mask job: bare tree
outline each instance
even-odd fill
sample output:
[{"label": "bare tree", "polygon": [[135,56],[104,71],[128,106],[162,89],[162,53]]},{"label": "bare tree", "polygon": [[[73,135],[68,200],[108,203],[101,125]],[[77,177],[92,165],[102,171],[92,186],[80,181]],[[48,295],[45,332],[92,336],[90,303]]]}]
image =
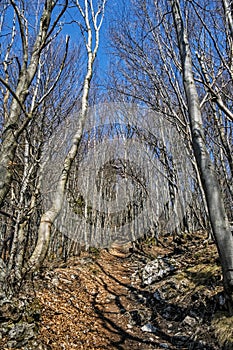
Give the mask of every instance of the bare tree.
[{"label": "bare tree", "polygon": [[[229,131],[233,129],[231,112],[232,100],[230,89],[232,82],[232,73],[231,66],[232,56],[230,31],[229,4],[223,8],[220,2],[213,3],[210,8],[205,9],[210,2],[204,1],[199,4],[195,2],[182,2],[182,6],[178,1],[156,1],[152,3],[148,1],[143,0],[136,3],[132,0],[132,6],[128,15],[131,19],[130,24],[121,18],[121,26],[125,26],[122,33],[116,30],[112,29],[113,44],[115,48],[115,65],[117,69],[111,87],[114,91],[114,83],[119,95],[134,101],[140,101],[163,113],[164,117],[175,123],[186,139],[186,145],[190,152],[194,166],[196,170],[197,182],[207,204],[207,209],[219,252],[223,270],[225,289],[232,306],[232,235],[227,213],[231,219],[231,210],[226,210],[232,205],[231,186],[232,138]],[[217,35],[221,27],[221,36]]]},{"label": "bare tree", "polygon": [[82,31],[87,53],[87,64],[86,73],[83,84],[83,90],[81,108],[77,124],[77,128],[69,150],[65,158],[55,193],[54,199],[51,207],[41,217],[37,243],[33,253],[30,258],[28,264],[27,269],[33,270],[37,268],[45,258],[48,248],[50,240],[51,227],[60,211],[64,198],[66,186],[71,168],[73,162],[77,154],[82,135],[88,109],[88,101],[90,89],[90,85],[93,74],[93,67],[99,46],[99,35],[104,16],[106,0],[101,1],[97,6],[91,1],[85,0],[83,7],[78,0],[76,1],[76,5],[82,17],[82,21],[79,25]]},{"label": "bare tree", "polygon": [[[2,290],[6,291],[8,295],[17,292],[22,282],[22,269],[36,245],[38,226],[43,209],[40,178],[43,166],[41,161],[43,148],[49,138],[60,123],[68,117],[79,104],[82,87],[81,83],[85,75],[83,71],[84,66],[83,47],[76,45],[68,53],[68,40],[58,38],[61,27],[53,35],[49,35],[45,46],[41,49],[36,72],[29,86],[23,106],[26,112],[19,109],[18,122],[18,127],[11,131],[12,141],[14,135],[14,160],[8,163],[8,169],[11,174],[10,189],[3,200],[0,212],[0,260],[4,266],[0,272],[4,277],[1,281]],[[4,82],[1,86],[1,102],[3,134],[1,147],[4,151],[5,126],[11,113],[12,105],[15,97],[13,89],[17,87],[23,64],[21,60],[23,56],[17,43],[20,33],[15,34],[14,26],[18,28],[15,22],[16,14],[13,18],[12,30],[10,21],[11,15],[5,12],[9,22],[2,23],[2,58],[1,73],[4,78]],[[33,40],[37,34],[36,24],[40,22],[40,15],[43,10],[43,3],[39,1],[37,10],[33,7],[29,9],[24,5],[24,17],[30,19],[31,14],[35,20],[35,26],[31,26],[28,21],[28,51],[29,57],[33,49]],[[6,7],[6,11],[13,11],[13,8],[9,2]],[[7,79],[9,87],[5,85]]]},{"label": "bare tree", "polygon": [[[113,42],[114,52],[114,65],[113,70],[110,75],[112,80],[110,88],[113,99],[127,99],[130,101],[138,101],[149,106],[155,111],[160,113],[176,127],[180,134],[184,139],[197,176],[195,180],[199,186],[195,186],[202,194],[202,205],[204,210],[199,212],[206,216],[207,208],[196,162],[194,158],[191,143],[191,132],[189,127],[188,116],[187,112],[188,108],[182,83],[181,70],[181,65],[179,61],[179,52],[177,48],[174,33],[171,29],[171,23],[166,20],[166,14],[169,14],[169,9],[165,6],[156,6],[141,0],[140,2],[134,3],[125,21],[121,19],[121,26],[125,29],[121,32],[116,28],[111,28],[111,37]],[[187,192],[192,192],[192,189],[187,187]],[[200,206],[200,200],[197,200],[196,205]],[[193,212],[193,221],[197,219]],[[131,20],[128,26],[128,20],[129,16]],[[193,196],[200,199],[199,194],[195,196]],[[204,218],[199,218],[200,223]],[[178,154],[172,154],[176,158]]]},{"label": "bare tree", "polygon": [[[4,116],[2,137],[0,159],[0,206],[1,206],[8,192],[12,177],[12,167],[10,166],[14,161],[15,153],[17,146],[17,141],[19,137],[33,118],[36,110],[50,91],[39,100],[36,99],[38,87],[36,83],[34,90],[34,96],[29,107],[26,103],[28,95],[38,69],[40,62],[41,54],[50,41],[58,23],[68,7],[68,0],[61,4],[61,10],[55,16],[54,21],[52,18],[57,2],[50,0],[46,0],[43,8],[39,10],[35,17],[38,21],[37,32],[32,43],[29,35],[30,19],[27,18],[24,9],[27,3],[9,0],[6,6],[9,7],[9,11],[13,11],[12,27],[11,32],[10,39],[6,45],[5,56],[3,62],[4,77],[0,76],[0,81],[4,96]],[[16,37],[17,30],[19,30],[22,53],[22,57],[12,56],[12,50]],[[12,82],[9,75],[13,59],[17,62],[17,67],[18,73],[15,81]],[[64,61],[57,75],[58,80],[64,65]],[[8,103],[10,107],[8,112],[7,109]],[[66,49],[64,60],[67,54]],[[68,48],[68,39],[67,41],[67,50]],[[57,85],[55,80],[54,85]],[[51,86],[50,90],[54,89]]]},{"label": "bare tree", "polygon": [[225,209],[221,192],[217,177],[215,174],[215,170],[206,146],[206,144],[203,127],[203,122],[200,107],[200,102],[193,74],[193,69],[192,56],[186,29],[183,20],[179,1],[172,1],[171,3],[174,22],[177,34],[178,44],[180,52],[184,85],[188,106],[192,135],[192,140],[194,152],[200,172],[201,178],[206,196],[211,224],[219,253],[223,270],[224,284],[230,307],[231,313],[233,312],[233,254],[233,239],[230,226]]}]

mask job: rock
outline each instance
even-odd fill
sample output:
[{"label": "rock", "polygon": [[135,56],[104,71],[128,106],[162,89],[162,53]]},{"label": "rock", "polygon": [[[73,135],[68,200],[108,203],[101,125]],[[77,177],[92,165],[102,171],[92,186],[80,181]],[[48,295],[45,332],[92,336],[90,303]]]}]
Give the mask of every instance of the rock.
[{"label": "rock", "polygon": [[54,276],[51,281],[52,284],[56,287],[60,286],[59,285],[59,278],[58,280],[57,276]]},{"label": "rock", "polygon": [[183,324],[185,324],[191,327],[193,327],[197,322],[198,321],[194,318],[189,316],[186,316],[183,321]]},{"label": "rock", "polygon": [[25,322],[23,322],[21,323],[15,324],[12,328],[8,333],[8,336],[9,340],[7,344],[10,347],[19,347],[23,346],[28,343],[28,341],[32,339],[34,337],[35,333],[35,325],[33,324],[29,324]]},{"label": "rock", "polygon": [[0,306],[0,322],[15,321],[15,322],[20,319],[22,312],[22,311],[19,306],[18,307],[19,302],[15,300],[11,300],[3,299]]},{"label": "rock", "polygon": [[130,311],[129,314],[129,323],[132,325],[142,326],[142,325],[150,322],[152,316],[152,312],[150,308],[141,308],[143,309],[134,310]]},{"label": "rock", "polygon": [[153,324],[148,323],[146,324],[142,327],[141,328],[142,331],[144,332],[155,333],[157,332],[157,328],[152,325]]},{"label": "rock", "polygon": [[27,304],[25,310],[24,309],[24,314],[23,319],[28,323],[32,323],[37,322],[40,320],[41,312],[41,308],[40,304],[37,299],[34,299],[34,300]]},{"label": "rock", "polygon": [[144,304],[145,304],[147,300],[148,299],[141,294],[137,294],[139,295],[136,295],[134,299],[138,301],[139,303]]},{"label": "rock", "polygon": [[37,327],[37,323],[40,319],[40,305],[36,299],[32,299],[25,295],[21,295],[10,300],[5,299],[0,301],[0,339],[3,338],[9,348],[23,348],[25,350],[42,349],[42,347],[32,345],[31,347],[28,347],[29,342],[35,343],[35,338]]},{"label": "rock", "polygon": [[161,309],[160,308],[160,312],[163,318],[169,321],[175,321],[180,322],[182,321],[184,316],[182,310],[183,309],[181,309],[175,305],[171,304],[165,305],[167,304],[163,305]]},{"label": "rock", "polygon": [[106,297],[106,298],[105,302],[108,303],[113,302],[111,301],[116,300],[116,295],[112,294],[113,293],[109,293]]},{"label": "rock", "polygon": [[6,322],[2,322],[4,323],[0,323],[0,339],[4,338],[7,334],[10,328],[13,327],[13,324],[9,324]]},{"label": "rock", "polygon": [[169,348],[168,344],[164,343],[160,343],[159,346],[164,349],[169,349]]},{"label": "rock", "polygon": [[222,306],[226,304],[226,300],[224,296],[223,295],[219,295],[219,305]]},{"label": "rock", "polygon": [[159,291],[156,291],[153,295],[154,298],[158,301],[162,301],[162,298]]},{"label": "rock", "polygon": [[179,332],[175,334],[174,337],[178,343],[178,340],[180,344],[185,343],[186,343],[188,338],[187,336],[182,334],[182,333]]},{"label": "rock", "polygon": [[172,264],[171,264],[167,258],[162,257],[158,257],[158,258],[154,260],[147,263],[144,267],[142,271],[142,281],[144,285],[150,285],[153,283],[158,281],[167,276],[176,269],[175,268]]}]

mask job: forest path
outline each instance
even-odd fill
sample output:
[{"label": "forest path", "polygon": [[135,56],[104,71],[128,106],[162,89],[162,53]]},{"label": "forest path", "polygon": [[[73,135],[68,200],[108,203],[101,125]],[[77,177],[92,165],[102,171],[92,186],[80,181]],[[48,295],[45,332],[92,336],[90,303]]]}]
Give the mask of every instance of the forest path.
[{"label": "forest path", "polygon": [[[71,350],[75,349],[96,350],[113,349],[132,350],[165,349],[222,349],[217,344],[211,322],[216,311],[221,307],[222,289],[220,278],[220,269],[216,261],[217,257],[215,245],[202,245],[202,236],[197,236],[194,240],[189,242],[180,249],[174,243],[167,242],[166,247],[144,246],[144,252],[135,252],[124,258],[113,255],[106,250],[84,253],[79,257],[46,272],[37,293],[42,309],[39,337],[47,349],[57,350],[64,349]],[[145,276],[145,266],[165,257],[175,264],[175,268],[153,283],[149,283]]]}]

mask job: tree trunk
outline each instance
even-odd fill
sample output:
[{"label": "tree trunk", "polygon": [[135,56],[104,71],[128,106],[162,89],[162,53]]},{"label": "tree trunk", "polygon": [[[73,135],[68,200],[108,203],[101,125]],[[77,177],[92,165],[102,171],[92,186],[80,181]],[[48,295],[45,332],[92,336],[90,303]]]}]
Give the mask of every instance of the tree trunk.
[{"label": "tree trunk", "polygon": [[[18,77],[17,87],[14,91],[7,82],[0,76],[0,82],[4,85],[6,89],[12,96],[12,102],[10,108],[9,117],[5,120],[1,146],[0,159],[0,207],[2,206],[9,189],[12,179],[13,168],[12,165],[17,147],[18,138],[25,129],[33,116],[33,113],[26,111],[25,103],[30,88],[38,68],[42,50],[47,44],[48,37],[52,34],[54,27],[65,11],[68,5],[68,0],[65,1],[61,11],[54,20],[51,28],[51,20],[53,11],[56,4],[53,0],[46,0],[40,20],[39,31],[34,41],[31,56],[29,52],[27,27],[26,29],[23,19],[22,21],[23,16],[14,0],[11,0],[10,2],[16,14],[20,31],[23,56]],[[21,112],[24,116],[23,122],[20,122]]]},{"label": "tree trunk", "polygon": [[190,48],[186,30],[182,18],[179,0],[171,1],[173,18],[176,30],[178,43],[180,54],[183,73],[183,81],[187,100],[192,136],[192,142],[194,153],[198,166],[206,198],[211,225],[218,250],[223,271],[224,285],[230,313],[233,313],[233,237],[230,225],[226,213],[220,188],[210,154],[208,152],[204,135],[203,125],[198,94],[194,79],[192,68],[193,68]]},{"label": "tree trunk", "polygon": [[[86,0],[83,9],[77,0],[76,4],[85,23],[86,35],[85,41],[88,59],[87,62],[87,68],[86,75],[84,80],[81,110],[76,131],[69,151],[64,161],[62,172],[57,186],[54,200],[50,209],[45,212],[42,216],[38,233],[38,239],[34,251],[29,260],[27,268],[32,271],[39,267],[43,261],[49,248],[51,227],[60,212],[64,199],[66,186],[71,168],[73,162],[78,152],[79,144],[81,140],[84,126],[88,109],[88,103],[90,88],[93,72],[93,67],[99,46],[99,32],[102,25],[106,0],[102,0],[102,6],[99,6],[98,10],[95,14],[94,12],[92,0],[88,3]],[[93,29],[91,26],[91,20],[93,24]],[[92,11],[90,11],[89,4],[91,7]]]}]

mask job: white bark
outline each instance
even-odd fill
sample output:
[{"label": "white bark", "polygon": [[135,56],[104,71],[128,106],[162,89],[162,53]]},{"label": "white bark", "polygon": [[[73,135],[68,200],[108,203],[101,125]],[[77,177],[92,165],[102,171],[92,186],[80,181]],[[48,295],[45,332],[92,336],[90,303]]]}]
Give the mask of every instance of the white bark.
[{"label": "white bark", "polygon": [[171,1],[174,24],[176,29],[178,42],[182,64],[183,74],[183,81],[187,99],[192,135],[192,140],[194,152],[199,169],[207,202],[211,224],[219,253],[223,271],[225,287],[228,297],[231,298],[233,290],[233,238],[230,226],[225,210],[220,188],[206,145],[203,129],[203,125],[198,94],[194,79],[192,68],[192,61],[190,48],[186,30],[183,23],[179,1],[177,0]]},{"label": "white bark", "polygon": [[222,0],[224,8],[226,19],[228,23],[230,32],[233,39],[233,21],[232,14],[233,10],[232,6],[233,6],[229,1],[230,0]]},{"label": "white bark", "polygon": [[[77,0],[76,4],[83,18],[87,35],[85,39],[88,60],[87,61],[87,70],[83,85],[83,90],[81,110],[75,135],[73,139],[71,147],[65,159],[62,172],[57,186],[54,200],[50,209],[43,214],[40,224],[37,243],[28,263],[28,269],[33,270],[37,268],[45,258],[48,249],[50,238],[51,227],[60,211],[64,199],[66,183],[68,179],[72,164],[77,154],[81,138],[88,109],[88,100],[90,88],[90,85],[93,73],[93,67],[99,46],[99,33],[103,19],[106,0],[102,0],[102,6],[99,6],[97,12],[94,11],[93,2],[85,0],[84,8],[82,8],[78,0]],[[94,24],[92,28],[90,21]]]},{"label": "white bark", "polygon": [[[42,15],[41,15],[38,33],[35,39],[31,56],[29,55],[28,40],[28,32],[27,21],[14,0],[9,0],[14,9],[18,22],[20,30],[21,41],[23,58],[22,59],[17,86],[14,91],[8,83],[7,75],[5,80],[0,76],[0,81],[10,93],[13,97],[12,103],[10,109],[9,115],[5,121],[1,146],[0,159],[0,206],[1,206],[8,192],[12,176],[12,170],[9,164],[13,161],[17,145],[17,140],[19,136],[29,123],[33,113],[26,111],[25,104],[29,89],[37,71],[42,49],[46,46],[48,38],[58,21],[65,11],[68,5],[68,0],[65,1],[63,8],[56,18],[51,27],[51,19],[54,8],[57,3],[52,0],[46,0]],[[23,123],[19,123],[21,112],[23,112],[25,117]]]}]

